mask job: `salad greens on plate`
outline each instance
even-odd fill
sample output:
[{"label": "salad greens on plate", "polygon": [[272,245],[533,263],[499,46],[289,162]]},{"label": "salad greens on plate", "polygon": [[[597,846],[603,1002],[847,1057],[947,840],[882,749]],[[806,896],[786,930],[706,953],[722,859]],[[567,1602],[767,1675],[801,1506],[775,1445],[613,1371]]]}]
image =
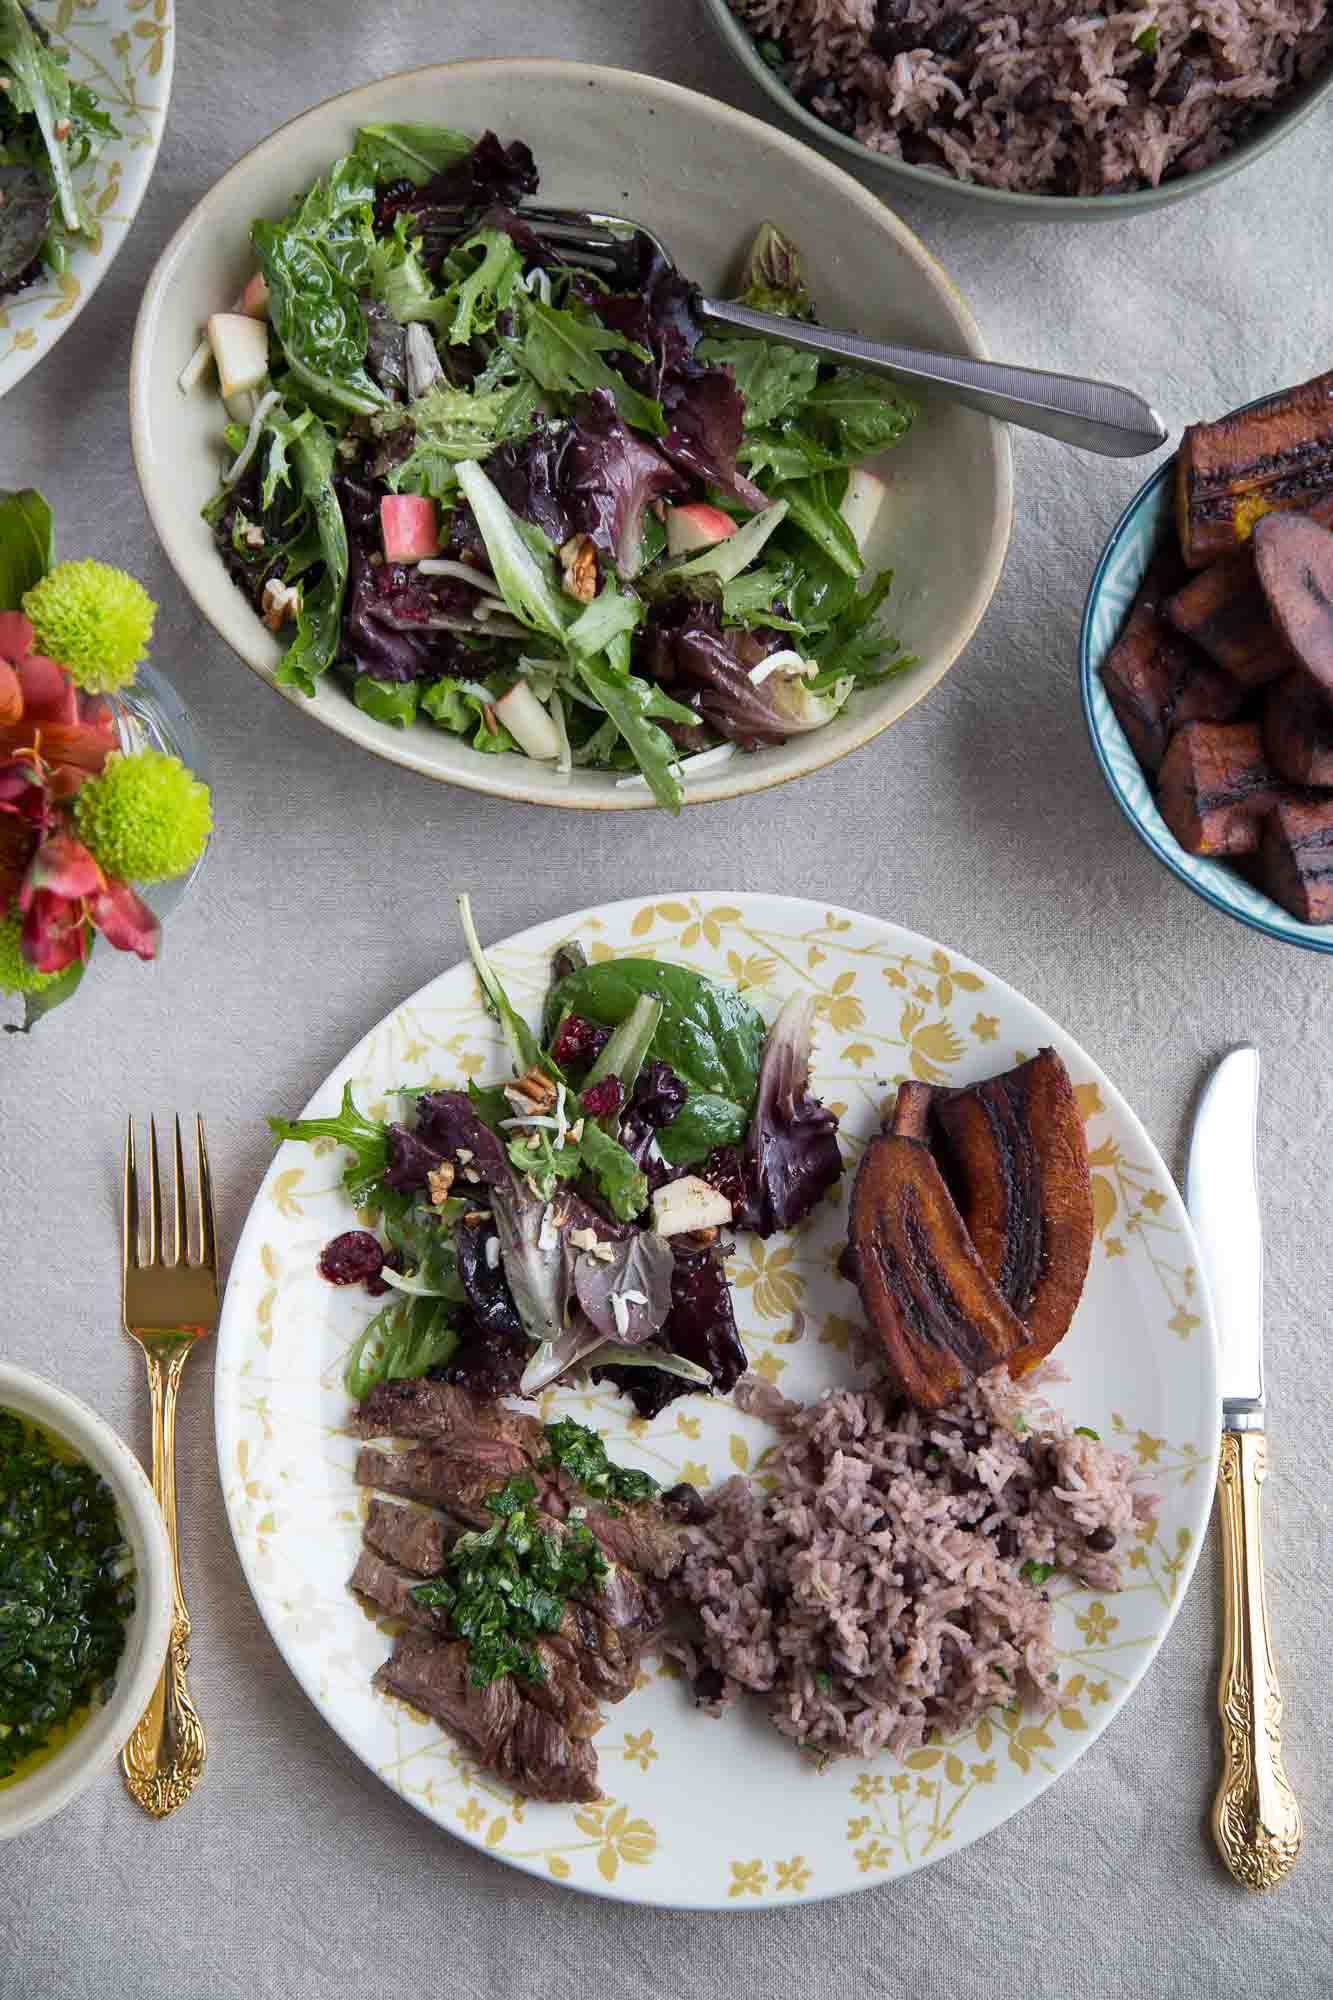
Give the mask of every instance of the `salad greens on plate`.
[{"label": "salad greens on plate", "polygon": [[0,0],[0,300],[32,283],[43,266],[59,273],[67,266],[71,238],[91,235],[95,227],[73,179],[75,171],[95,155],[105,138],[116,136],[116,128],[87,85],[69,80],[63,53],[53,47],[46,29],[21,0]]},{"label": "salad greens on plate", "polygon": [[[276,678],[309,696],[331,670],[363,712],[389,725],[433,724],[490,753],[519,752],[564,771],[595,765],[678,810],[690,772],[829,723],[854,693],[912,665],[880,622],[890,574],[868,575],[863,552],[885,491],[865,465],[908,433],[915,410],[883,381],[760,337],[703,337],[692,287],[642,238],[636,289],[619,293],[540,236],[520,205],[538,186],[528,147],[427,126],[369,126],[282,220],[253,223],[256,271],[233,311],[215,313],[181,386],[192,389],[213,360],[227,411],[223,478],[206,511],[223,562],[270,628],[290,640]],[[765,224],[742,276],[742,296],[793,317],[812,314],[794,247]]]},{"label": "salad greens on plate", "polygon": [[324,1247],[319,1270],[334,1284],[363,1284],[387,1301],[351,1348],[343,1379],[357,1401],[381,1382],[434,1374],[487,1394],[536,1394],[575,1367],[618,1384],[646,1417],[691,1390],[729,1392],[748,1364],[735,1326],[722,1232],[735,1226],[767,1237],[802,1220],[843,1173],[834,1115],[810,1093],[812,1002],[796,996],[770,1026],[742,994],[684,966],[634,957],[589,964],[576,944],[557,951],[538,1031],[515,1011],[477,935],[466,896],[459,910],[485,1007],[501,1024],[513,1074],[493,1084],[403,1092],[403,1118],[382,1124],[364,1115],[348,1086],[335,1116],[270,1122],[276,1137],[345,1148],[344,1189],[374,1227],[346,1231]]}]

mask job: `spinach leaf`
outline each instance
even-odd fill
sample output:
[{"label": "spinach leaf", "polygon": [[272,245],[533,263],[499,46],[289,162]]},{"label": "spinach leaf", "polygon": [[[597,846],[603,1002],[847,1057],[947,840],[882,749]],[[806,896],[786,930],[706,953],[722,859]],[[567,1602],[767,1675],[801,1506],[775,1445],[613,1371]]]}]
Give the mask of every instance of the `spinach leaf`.
[{"label": "spinach leaf", "polygon": [[626,352],[641,360],[649,359],[646,351],[615,330],[579,316],[576,312],[546,305],[538,299],[528,297],[522,305],[520,333],[504,342],[507,348],[547,393],[573,394],[602,388],[611,391],[624,423],[655,436],[664,435],[667,428],[661,403],[636,392],[603,357],[607,352]]},{"label": "spinach leaf", "polygon": [[392,123],[367,125],[358,131],[354,154],[380,183],[406,177],[419,187],[473,152],[475,140],[443,126]]},{"label": "spinach leaf", "polygon": [[344,1171],[344,1185],[352,1201],[358,1206],[373,1204],[380,1188],[388,1162],[388,1140],[386,1127],[364,1116],[355,1104],[351,1084],[346,1084],[339,1112],[334,1116],[292,1121],[273,1117],[267,1121],[275,1139],[309,1142],[328,1137],[351,1152],[352,1157]]},{"label": "spinach leaf", "polygon": [[46,575],[54,560],[53,520],[50,507],[41,494],[31,488],[18,491],[0,491],[0,611],[19,611],[24,594]]},{"label": "spinach leaf", "polygon": [[303,588],[297,635],[274,677],[279,685],[293,685],[309,696],[314,694],[316,681],[335,659],[340,641],[342,604],[348,575],[349,557],[346,528],[332,479],[336,451],[332,433],[316,419],[292,441],[293,459],[302,494],[314,518],[324,570],[315,585]]},{"label": "spinach leaf", "polygon": [[744,403],[745,429],[755,431],[795,412],[814,392],[819,372],[819,357],[773,340],[740,337],[726,338],[711,337],[699,343],[697,356],[711,366],[728,366]]},{"label": "spinach leaf", "polygon": [[672,1166],[687,1167],[705,1160],[717,1147],[740,1145],[747,1130],[748,1116],[744,1107],[729,1097],[707,1092],[691,1092],[684,1105],[669,1125],[658,1130],[656,1137],[659,1152]]},{"label": "spinach leaf", "polygon": [[550,990],[544,1015],[543,1039],[549,1043],[564,1016],[571,1012],[613,1029],[629,1015],[640,995],[648,994],[662,1002],[662,1017],[653,1041],[653,1055],[668,1063],[694,1092],[708,1094],[737,1106],[746,1119],[755,1100],[761,1051],[766,1033],[763,1017],[737,992],[685,967],[648,960],[625,958],[593,964],[570,973]]},{"label": "spinach leaf", "polygon": [[415,1378],[448,1361],[457,1347],[459,1334],[453,1323],[459,1309],[449,1302],[431,1298],[403,1297],[392,1302],[375,1315],[349,1352],[344,1368],[343,1383],[352,1400],[361,1401],[376,1385],[384,1381]]},{"label": "spinach leaf", "polygon": [[268,316],[294,378],[319,399],[357,413],[370,415],[389,400],[364,368],[369,335],[357,294],[370,269],[370,219],[375,185],[361,162],[351,155],[335,164],[326,181],[318,181],[293,215],[281,223],[255,222],[251,237],[269,292]]}]

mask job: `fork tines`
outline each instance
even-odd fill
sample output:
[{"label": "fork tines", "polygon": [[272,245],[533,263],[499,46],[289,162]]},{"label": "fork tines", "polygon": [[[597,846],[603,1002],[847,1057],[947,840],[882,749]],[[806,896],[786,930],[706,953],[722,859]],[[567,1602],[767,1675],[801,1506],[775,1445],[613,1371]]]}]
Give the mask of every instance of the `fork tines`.
[{"label": "fork tines", "polygon": [[148,1150],[148,1199],[146,1256],[142,1254],[140,1188],[135,1139],[135,1126],[133,1116],[128,1119],[124,1160],[122,1242],[125,1268],[189,1265],[215,1270],[217,1260],[212,1186],[202,1117],[196,1117],[195,1154],[194,1255],[191,1251],[188,1221],[186,1171],[180,1118],[174,1117],[174,1173],[171,1256],[165,1255],[158,1145],[155,1121],[150,1116]]}]

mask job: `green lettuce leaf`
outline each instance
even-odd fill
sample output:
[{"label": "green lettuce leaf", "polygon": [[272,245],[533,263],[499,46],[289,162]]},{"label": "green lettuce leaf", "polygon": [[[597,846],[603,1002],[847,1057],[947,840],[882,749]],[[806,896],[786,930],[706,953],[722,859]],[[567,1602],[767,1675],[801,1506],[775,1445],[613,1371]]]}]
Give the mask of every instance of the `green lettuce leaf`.
[{"label": "green lettuce leaf", "polygon": [[698,344],[698,357],[712,366],[728,366],[744,401],[745,429],[755,431],[795,412],[812,396],[818,379],[819,357],[774,340],[741,336],[725,338],[709,337]]},{"label": "green lettuce leaf", "polygon": [[503,443],[521,440],[531,432],[540,395],[530,380],[522,380],[483,394],[442,385],[416,401],[402,419],[411,423],[415,438],[411,453],[391,469],[387,480],[393,490],[425,494],[444,499],[457,488],[457,467],[463,460],[483,460]]},{"label": "green lettuce leaf", "polygon": [[274,1117],[267,1121],[275,1139],[308,1142],[329,1137],[348,1150],[352,1156],[344,1171],[344,1185],[355,1206],[374,1205],[380,1192],[388,1160],[388,1138],[385,1126],[364,1116],[355,1105],[351,1084],[344,1085],[341,1109],[335,1116],[291,1121]]},{"label": "green lettuce leaf", "polygon": [[341,615],[350,561],[346,529],[333,482],[335,447],[332,432],[316,418],[292,443],[292,457],[301,493],[310,510],[318,537],[324,571],[314,585],[304,586],[296,639],[285,655],[275,677],[279,685],[294,686],[307,695],[313,695],[316,681],[336,659],[341,633]]},{"label": "green lettuce leaf", "polygon": [[378,182],[387,182],[406,177],[421,186],[474,151],[475,139],[442,126],[388,123],[367,125],[358,131],[354,154]]},{"label": "green lettuce leaf", "polygon": [[484,228],[453,252],[447,261],[446,273],[451,279],[443,301],[442,324],[447,326],[447,339],[451,345],[466,345],[476,337],[494,330],[498,316],[509,307],[523,273],[523,258],[508,233]]},{"label": "green lettuce leaf", "polygon": [[354,1401],[362,1401],[374,1387],[385,1381],[416,1378],[451,1359],[460,1338],[454,1323],[459,1308],[454,1304],[434,1298],[405,1297],[393,1301],[374,1316],[348,1354],[343,1373],[344,1386]]},{"label": "green lettuce leaf", "polygon": [[661,403],[638,393],[603,359],[607,352],[627,352],[646,360],[646,353],[619,333],[572,311],[545,305],[537,298],[527,298],[522,307],[520,333],[505,342],[507,348],[547,393],[575,394],[596,389],[610,390],[625,424],[655,436],[664,435],[667,428]]}]

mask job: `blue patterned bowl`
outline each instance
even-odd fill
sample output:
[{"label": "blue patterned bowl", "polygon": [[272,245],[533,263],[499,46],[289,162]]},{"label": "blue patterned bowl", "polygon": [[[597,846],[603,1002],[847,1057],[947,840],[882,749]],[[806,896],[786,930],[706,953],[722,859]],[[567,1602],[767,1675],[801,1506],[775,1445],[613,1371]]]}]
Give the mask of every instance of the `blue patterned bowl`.
[{"label": "blue patterned bowl", "polygon": [[1213,907],[1272,938],[1317,951],[1333,953],[1333,925],[1313,926],[1300,922],[1231,867],[1187,854],[1178,844],[1158,812],[1146,779],[1109,704],[1100,675],[1101,664],[1117,639],[1154,550],[1171,525],[1173,461],[1168,460],[1138,492],[1118,520],[1094,573],[1085,607],[1080,636],[1080,693],[1095,756],[1112,794],[1134,831],[1169,870]]}]

